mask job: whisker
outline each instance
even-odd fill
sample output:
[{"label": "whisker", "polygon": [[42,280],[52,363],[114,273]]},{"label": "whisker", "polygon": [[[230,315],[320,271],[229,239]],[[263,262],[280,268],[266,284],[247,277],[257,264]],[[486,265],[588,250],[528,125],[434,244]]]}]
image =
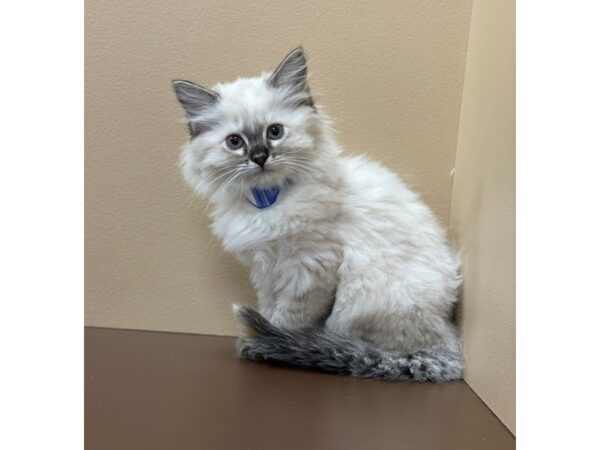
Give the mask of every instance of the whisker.
[{"label": "whisker", "polygon": [[242,183],[239,197],[238,198],[238,203],[240,203],[244,192],[244,180],[242,177]]},{"label": "whisker", "polygon": [[298,163],[288,161],[287,164],[291,169],[296,169],[296,172],[300,175],[304,175],[310,179],[313,183],[314,184],[319,184],[312,176],[308,170],[303,165],[297,164]]},{"label": "whisker", "polygon": [[233,172],[236,172],[227,179],[225,181],[210,198],[204,211],[205,215],[208,207],[215,203],[215,202],[219,197],[232,182],[242,175],[243,175],[244,171],[239,169]]}]

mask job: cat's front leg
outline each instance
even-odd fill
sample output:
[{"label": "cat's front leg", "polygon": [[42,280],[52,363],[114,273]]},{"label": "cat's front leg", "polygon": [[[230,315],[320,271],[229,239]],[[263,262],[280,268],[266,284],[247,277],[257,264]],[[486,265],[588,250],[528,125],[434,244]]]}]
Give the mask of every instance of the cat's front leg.
[{"label": "cat's front leg", "polygon": [[259,311],[265,318],[271,322],[274,315],[276,311],[276,300],[270,285],[264,283],[263,285],[257,288],[258,306]]},{"label": "cat's front leg", "polygon": [[297,297],[280,297],[276,301],[269,317],[268,318],[272,324],[284,328],[295,329],[313,326],[323,323],[330,313],[333,306],[335,295],[335,287],[330,288],[317,288],[309,291]]},{"label": "cat's front leg", "polygon": [[[257,289],[260,312],[274,325],[287,328],[301,328],[316,325],[323,322],[330,313],[334,302],[337,283],[337,270],[339,266],[340,254],[337,247],[329,243],[310,246],[305,243],[304,247],[309,247],[311,251],[299,252],[296,248],[298,244],[287,248],[279,249],[278,258],[274,259],[264,258],[261,264],[257,264],[253,267],[252,279]],[[287,257],[281,257],[287,251]]]}]

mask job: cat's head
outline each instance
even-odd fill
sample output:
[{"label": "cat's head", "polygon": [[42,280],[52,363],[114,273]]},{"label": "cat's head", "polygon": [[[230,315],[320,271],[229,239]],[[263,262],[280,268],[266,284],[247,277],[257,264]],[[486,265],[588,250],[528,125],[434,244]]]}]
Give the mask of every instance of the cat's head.
[{"label": "cat's head", "polygon": [[290,53],[272,73],[267,73],[255,78],[242,78],[230,83],[219,84],[209,89],[181,80],[173,82],[176,95],[187,116],[190,140],[183,150],[181,159],[182,171],[185,179],[197,193],[210,197],[225,195],[241,197],[244,189],[280,184],[289,179],[296,180],[310,179],[319,169],[319,161],[325,160],[317,144],[328,133],[323,117],[315,107],[307,82],[307,68],[305,55],[301,47]]}]

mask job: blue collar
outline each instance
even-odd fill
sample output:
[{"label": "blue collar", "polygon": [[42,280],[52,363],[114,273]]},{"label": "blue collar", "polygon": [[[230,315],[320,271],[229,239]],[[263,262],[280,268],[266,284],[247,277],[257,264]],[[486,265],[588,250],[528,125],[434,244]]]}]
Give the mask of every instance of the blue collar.
[{"label": "blue collar", "polygon": [[256,187],[250,188],[254,198],[254,203],[250,202],[257,208],[262,209],[267,208],[273,205],[277,200],[278,196],[280,192],[280,188],[277,184],[266,188],[260,188]]}]

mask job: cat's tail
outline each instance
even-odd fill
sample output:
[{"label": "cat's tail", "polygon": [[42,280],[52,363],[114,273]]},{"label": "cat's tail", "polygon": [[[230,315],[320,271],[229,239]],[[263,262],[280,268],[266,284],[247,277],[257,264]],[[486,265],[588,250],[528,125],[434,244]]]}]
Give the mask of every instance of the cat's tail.
[{"label": "cat's tail", "polygon": [[237,348],[241,357],[251,360],[312,369],[362,378],[376,378],[389,380],[428,381],[440,382],[460,379],[462,375],[462,354],[441,349],[420,351],[410,354],[402,354],[380,350],[362,341],[331,332],[323,327],[294,330],[285,329],[274,326],[259,313],[251,308],[234,305],[234,312],[242,327],[242,334],[238,341]]}]

